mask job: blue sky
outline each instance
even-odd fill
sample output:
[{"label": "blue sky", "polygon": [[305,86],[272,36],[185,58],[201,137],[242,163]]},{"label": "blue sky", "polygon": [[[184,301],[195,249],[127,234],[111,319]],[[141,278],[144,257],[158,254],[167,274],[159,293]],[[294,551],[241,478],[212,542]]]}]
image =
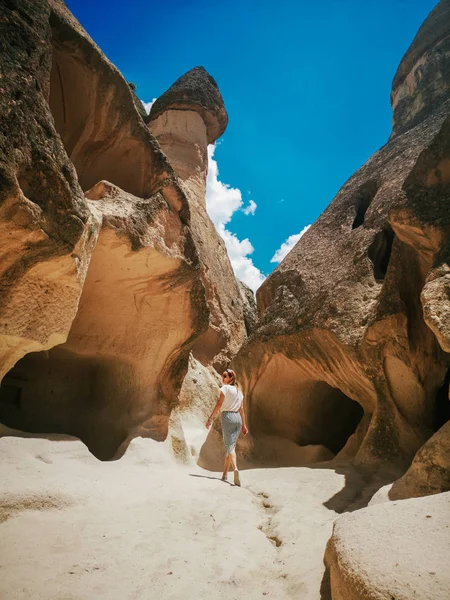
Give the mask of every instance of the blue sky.
[{"label": "blue sky", "polygon": [[[214,3],[201,0],[132,1],[126,4],[118,0],[67,0],[68,6],[95,41],[129,81],[136,83],[138,96],[147,102],[160,95],[181,75],[194,66],[203,65],[217,81],[229,115],[229,125],[214,153],[219,181],[241,192],[244,208],[252,199],[258,206],[252,215],[237,209],[222,227],[242,245],[233,249],[249,262],[235,266],[239,276],[251,279],[254,287],[259,276],[256,270],[268,275],[276,265],[271,259],[286,239],[313,222],[330,202],[340,187],[389,137],[391,124],[390,92],[392,79],[398,64],[424,19],[436,4],[435,0],[323,0],[319,3],[301,0],[230,0]],[[216,184],[217,193],[224,192],[224,202],[231,198]]]}]

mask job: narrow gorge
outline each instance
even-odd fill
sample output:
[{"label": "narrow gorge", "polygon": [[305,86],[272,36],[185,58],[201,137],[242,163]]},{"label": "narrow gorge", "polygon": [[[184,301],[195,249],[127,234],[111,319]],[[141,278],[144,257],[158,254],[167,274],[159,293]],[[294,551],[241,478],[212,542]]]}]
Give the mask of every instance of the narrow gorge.
[{"label": "narrow gorge", "polygon": [[[398,67],[391,90],[392,134],[385,144],[345,183],[331,203],[254,295],[235,275],[223,241],[208,214],[205,200],[209,146],[223,135],[229,120],[217,83],[203,67],[191,68],[154,102],[148,115],[133,89],[60,0],[5,0],[0,7],[0,224],[3,241],[0,253],[0,569],[1,599],[180,598],[214,598],[271,597],[322,600],[446,600],[449,588],[450,510],[450,0],[441,0],[424,22]],[[242,489],[220,482],[223,448],[219,422],[208,433],[204,424],[217,400],[221,371],[230,366],[240,375],[250,432],[238,442],[238,458],[244,483]]]}]

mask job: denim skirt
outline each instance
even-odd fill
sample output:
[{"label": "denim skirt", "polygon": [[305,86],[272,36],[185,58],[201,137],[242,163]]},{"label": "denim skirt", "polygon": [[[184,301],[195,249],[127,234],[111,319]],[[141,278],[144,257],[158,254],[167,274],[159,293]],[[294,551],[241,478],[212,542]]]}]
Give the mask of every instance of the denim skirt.
[{"label": "denim skirt", "polygon": [[242,420],[239,412],[231,411],[223,411],[221,415],[222,429],[223,439],[226,452],[227,455],[233,451],[236,445],[242,426]]}]

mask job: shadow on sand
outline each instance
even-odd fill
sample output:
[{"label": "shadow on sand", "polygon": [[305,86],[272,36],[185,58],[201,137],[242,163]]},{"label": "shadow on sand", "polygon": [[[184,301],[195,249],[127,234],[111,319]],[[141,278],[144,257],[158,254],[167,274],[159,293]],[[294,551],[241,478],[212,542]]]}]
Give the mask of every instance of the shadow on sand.
[{"label": "shadow on sand", "polygon": [[210,476],[197,474],[190,473],[189,476],[193,477],[204,478],[220,481],[221,483],[225,483],[232,486],[234,485],[232,483],[228,481],[224,481],[219,477]]},{"label": "shadow on sand", "polygon": [[345,481],[343,488],[323,504],[327,509],[332,510],[339,514],[347,512],[352,512],[367,507],[370,501],[379,489],[392,483],[402,475],[404,471],[397,468],[389,467],[379,467],[381,468],[356,466],[351,464],[319,463],[312,465],[305,465],[306,468],[313,469],[329,469],[333,470],[338,474],[344,475]]}]

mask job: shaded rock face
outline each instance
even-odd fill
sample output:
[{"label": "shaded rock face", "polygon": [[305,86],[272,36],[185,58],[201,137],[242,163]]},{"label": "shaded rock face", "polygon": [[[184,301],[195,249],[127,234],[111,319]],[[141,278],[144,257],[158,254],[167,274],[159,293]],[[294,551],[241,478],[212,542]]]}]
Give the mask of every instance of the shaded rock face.
[{"label": "shaded rock face", "polygon": [[[207,145],[226,127],[226,112],[216,84],[204,70],[187,76],[187,89],[195,101],[191,111],[163,111],[151,134],[129,85],[95,45],[61,1],[39,3],[10,1],[2,4],[2,68],[4,84],[0,146],[0,221],[5,241],[0,258],[0,354],[1,358],[0,421],[12,427],[33,432],[67,433],[81,438],[95,455],[105,460],[123,452],[131,438],[139,434],[161,440],[167,436],[171,411],[176,405],[191,351],[206,364],[227,363],[246,337],[242,300],[224,246],[207,215],[204,202]],[[155,134],[163,141],[182,139],[184,155],[162,151]]]},{"label": "shaded rock face", "polygon": [[252,333],[256,326],[257,320],[257,309],[255,297],[253,292],[251,288],[241,281],[237,280],[238,285],[240,290],[243,301],[243,308],[244,318],[247,334],[248,336]]},{"label": "shaded rock face", "polygon": [[394,484],[389,492],[389,498],[395,500],[413,497],[426,496],[449,491],[450,489],[450,420],[444,425],[420,448],[407,472],[397,481]]},{"label": "shaded rock face", "polygon": [[[257,292],[259,316],[258,326],[233,362],[244,383],[251,430],[256,437],[274,433],[298,444],[323,444],[337,455],[338,459],[373,465],[391,462],[406,468],[422,444],[436,431],[436,417],[440,410],[438,399],[449,366],[450,184],[450,92],[446,82],[450,59],[442,49],[450,41],[450,22],[447,18],[449,2],[441,2],[425,23],[398,69],[393,91],[394,135],[341,189],[334,200]],[[412,76],[416,84],[400,93],[401,81],[408,82]],[[420,61],[422,78],[412,73]],[[432,25],[439,21],[439,32]]]}]

